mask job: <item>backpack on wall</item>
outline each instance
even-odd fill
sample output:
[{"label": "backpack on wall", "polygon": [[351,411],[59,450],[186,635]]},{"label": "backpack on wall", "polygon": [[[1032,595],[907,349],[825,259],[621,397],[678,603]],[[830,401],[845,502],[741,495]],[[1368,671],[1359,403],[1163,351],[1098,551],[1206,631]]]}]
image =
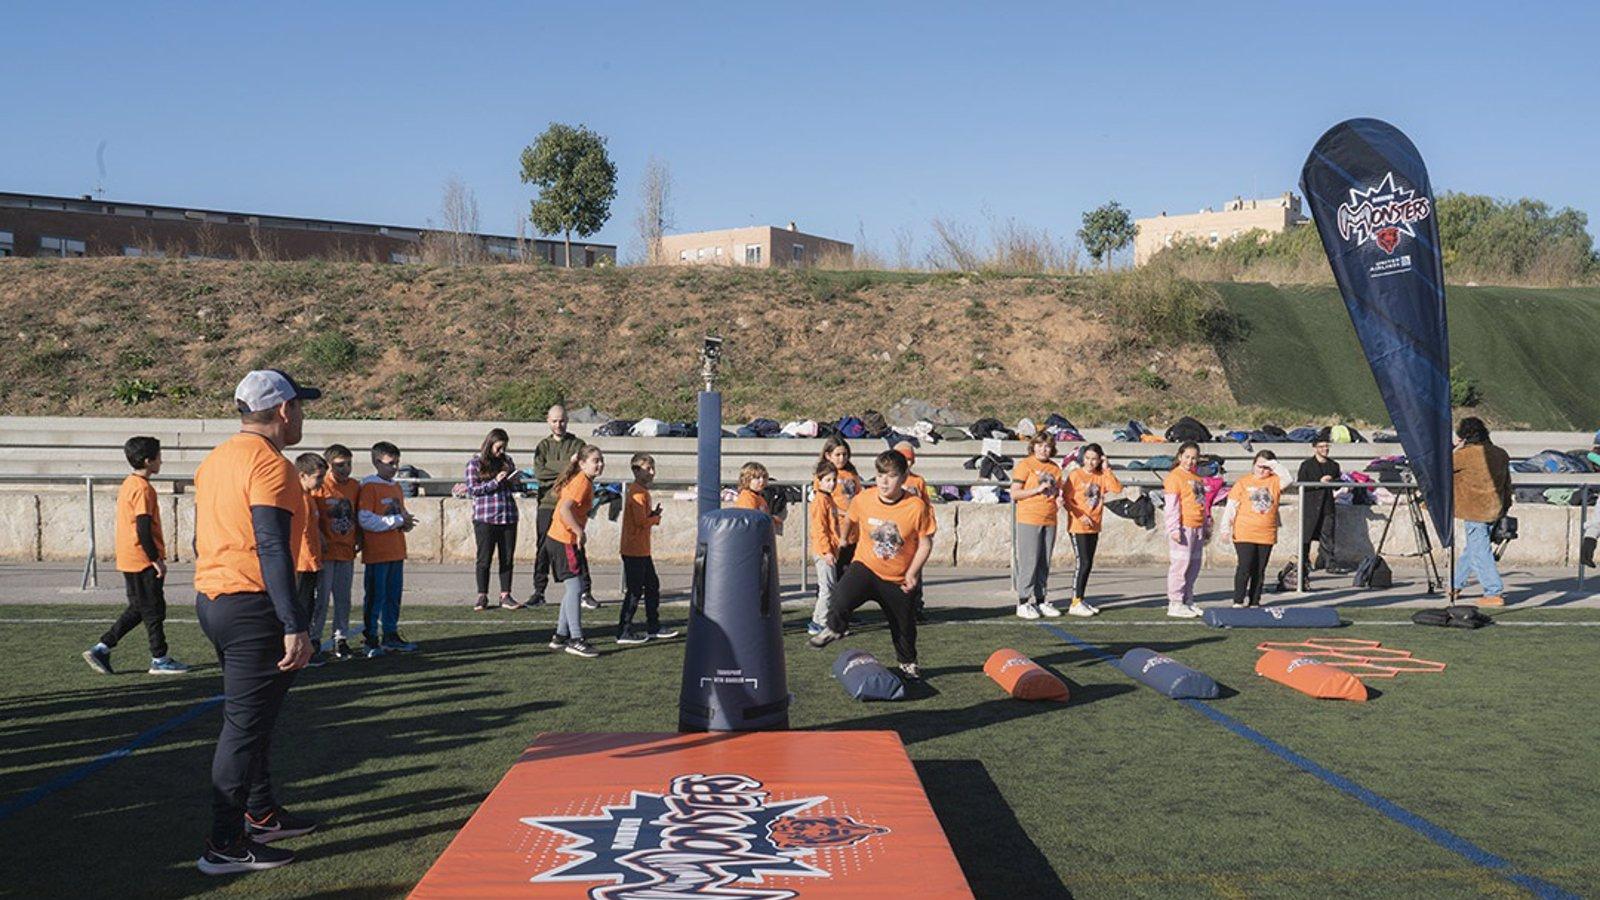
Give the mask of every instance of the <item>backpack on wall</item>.
[{"label": "backpack on wall", "polygon": [[1391,569],[1382,557],[1374,554],[1365,557],[1357,567],[1352,580],[1352,587],[1367,589],[1386,589],[1393,586],[1393,575]]}]

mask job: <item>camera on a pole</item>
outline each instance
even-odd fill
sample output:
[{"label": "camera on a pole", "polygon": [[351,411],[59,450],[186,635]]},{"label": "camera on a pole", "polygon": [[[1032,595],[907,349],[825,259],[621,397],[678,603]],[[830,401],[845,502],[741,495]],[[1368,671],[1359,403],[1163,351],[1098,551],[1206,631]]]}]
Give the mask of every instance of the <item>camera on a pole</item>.
[{"label": "camera on a pole", "polygon": [[706,335],[703,339],[701,354],[701,373],[706,392],[714,391],[714,383],[722,353],[723,338],[713,335]]}]

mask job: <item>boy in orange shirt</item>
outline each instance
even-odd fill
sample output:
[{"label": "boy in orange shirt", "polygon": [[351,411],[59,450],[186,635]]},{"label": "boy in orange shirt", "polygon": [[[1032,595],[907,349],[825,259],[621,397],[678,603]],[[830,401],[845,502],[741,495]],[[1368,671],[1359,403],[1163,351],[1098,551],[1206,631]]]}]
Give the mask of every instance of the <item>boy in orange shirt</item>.
[{"label": "boy in orange shirt", "polygon": [[931,552],[936,525],[930,504],[902,489],[907,470],[905,458],[891,449],[876,457],[876,489],[857,494],[847,513],[848,526],[860,534],[859,551],[836,585],[834,600],[829,607],[827,628],[807,641],[816,650],[846,636],[848,615],[870,599],[884,610],[902,676],[908,680],[920,679],[916,643],[917,626],[911,597],[920,585],[922,571]]},{"label": "boy in orange shirt", "polygon": [[335,443],[329,446],[324,454],[329,473],[313,495],[319,500],[319,521],[325,540],[322,567],[318,574],[316,603],[313,610],[310,637],[314,651],[320,649],[326,620],[331,606],[332,618],[333,659],[346,660],[353,656],[348,644],[354,565],[361,533],[357,523],[356,505],[358,500],[360,483],[351,477],[353,455],[347,446]]},{"label": "boy in orange shirt", "polygon": [[415,644],[404,641],[398,630],[406,552],[405,534],[415,526],[416,519],[405,509],[403,491],[393,480],[399,466],[400,450],[391,442],[378,442],[372,446],[371,457],[376,472],[361,481],[357,501],[358,524],[362,531],[362,555],[364,566],[364,638],[367,658],[376,658],[387,652],[411,652],[417,649]]},{"label": "boy in orange shirt", "polygon": [[[677,636],[677,631],[662,629],[659,619],[660,582],[652,558],[651,529],[660,524],[662,510],[658,504],[653,506],[650,491],[655,475],[655,461],[651,455],[637,452],[629,461],[635,480],[625,487],[621,529],[620,552],[623,566],[625,590],[619,622],[618,644],[641,644],[653,639],[661,640]],[[645,607],[646,631],[635,631],[632,622],[642,598]]]},{"label": "boy in orange shirt", "polygon": [[152,659],[147,673],[162,675],[188,673],[189,667],[169,657],[164,630],[166,607],[163,587],[167,569],[157,494],[148,479],[161,469],[160,442],[155,437],[135,436],[124,443],[125,456],[134,471],[122,483],[117,496],[114,540],[117,569],[124,574],[128,606],[97,644],[81,654],[91,668],[102,674],[114,674],[110,662],[110,649],[142,622],[146,628]]},{"label": "boy in orange shirt", "polygon": [[[322,455],[307,452],[299,455],[294,462],[303,494],[301,511],[294,518],[291,532],[297,536],[294,552],[296,567],[296,599],[306,612],[309,622],[317,619],[318,582],[326,546],[325,529],[321,524],[320,499],[314,494],[324,482],[328,467]],[[327,662],[320,650],[319,636],[312,636],[312,654],[307,663],[307,667],[320,667]]]},{"label": "boy in orange shirt", "polygon": [[837,469],[832,462],[823,459],[818,461],[814,470],[813,497],[809,511],[810,549],[815,559],[815,569],[817,580],[817,598],[808,632],[811,636],[820,634],[826,626],[831,599],[838,576],[838,553],[840,542],[838,511],[833,499],[833,493],[837,485]]}]

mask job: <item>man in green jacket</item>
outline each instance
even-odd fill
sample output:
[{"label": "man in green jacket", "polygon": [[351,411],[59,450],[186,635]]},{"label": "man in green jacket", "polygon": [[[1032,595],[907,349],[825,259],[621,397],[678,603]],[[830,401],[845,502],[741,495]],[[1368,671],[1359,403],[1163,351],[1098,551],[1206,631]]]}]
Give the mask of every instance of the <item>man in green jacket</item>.
[{"label": "man in green jacket", "polygon": [[[551,406],[547,414],[547,422],[552,433],[535,447],[533,466],[539,497],[536,521],[538,547],[534,571],[534,590],[527,605],[539,605],[545,602],[544,594],[550,575],[551,561],[546,549],[546,537],[556,509],[557,495],[553,487],[563,470],[585,445],[584,440],[568,432],[568,417],[563,405]],[[598,605],[593,599],[589,577],[585,573],[583,587],[584,606],[595,609]]]}]

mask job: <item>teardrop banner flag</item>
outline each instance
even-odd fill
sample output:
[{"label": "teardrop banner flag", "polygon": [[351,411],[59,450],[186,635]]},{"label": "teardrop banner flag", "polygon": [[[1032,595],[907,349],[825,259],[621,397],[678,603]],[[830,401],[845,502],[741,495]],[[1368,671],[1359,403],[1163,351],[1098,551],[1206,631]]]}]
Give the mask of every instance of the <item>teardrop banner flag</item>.
[{"label": "teardrop banner flag", "polygon": [[1315,144],[1303,167],[1301,185],[1339,288],[1386,407],[1422,491],[1441,546],[1451,545],[1453,505],[1449,350],[1444,282],[1433,191],[1422,158],[1413,143],[1395,127],[1379,120],[1364,118],[1345,121],[1328,130]]}]

